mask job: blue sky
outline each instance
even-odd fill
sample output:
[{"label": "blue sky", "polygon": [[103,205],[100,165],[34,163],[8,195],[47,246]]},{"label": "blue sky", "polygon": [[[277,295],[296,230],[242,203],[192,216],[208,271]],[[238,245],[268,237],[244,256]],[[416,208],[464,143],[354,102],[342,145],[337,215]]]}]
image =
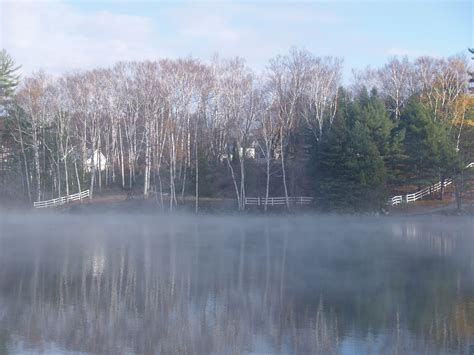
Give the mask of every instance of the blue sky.
[{"label": "blue sky", "polygon": [[238,56],[244,57],[250,66],[261,71],[271,57],[287,52],[291,46],[303,47],[320,56],[330,55],[344,57],[346,77],[351,69],[382,65],[391,56],[406,56],[413,58],[421,55],[448,56],[466,52],[466,48],[473,45],[473,9],[470,1],[257,1],[110,1],[18,1],[12,2],[0,0],[0,45],[8,50],[26,73],[42,68],[51,73],[113,65],[116,61],[192,56],[208,61],[216,51],[223,57]]}]

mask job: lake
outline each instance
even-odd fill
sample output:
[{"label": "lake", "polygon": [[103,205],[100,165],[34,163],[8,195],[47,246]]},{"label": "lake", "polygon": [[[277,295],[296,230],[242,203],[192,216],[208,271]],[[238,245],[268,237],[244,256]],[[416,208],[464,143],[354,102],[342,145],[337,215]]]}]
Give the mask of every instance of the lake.
[{"label": "lake", "polygon": [[166,354],[468,354],[474,343],[474,219],[467,217],[434,217],[412,218],[322,216],[261,217],[114,215],[36,214],[4,212],[0,218],[0,354],[55,353]]}]

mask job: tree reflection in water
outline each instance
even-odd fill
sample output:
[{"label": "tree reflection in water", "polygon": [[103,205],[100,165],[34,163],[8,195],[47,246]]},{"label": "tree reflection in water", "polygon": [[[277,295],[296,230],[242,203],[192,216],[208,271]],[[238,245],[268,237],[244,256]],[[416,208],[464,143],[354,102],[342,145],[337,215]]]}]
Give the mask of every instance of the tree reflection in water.
[{"label": "tree reflection in water", "polygon": [[0,240],[0,352],[22,348],[47,351],[51,346],[72,351],[103,353],[161,353],[220,354],[253,352],[330,354],[344,352],[405,354],[412,353],[467,353],[470,338],[474,337],[474,302],[472,222],[462,219],[454,221],[408,220],[329,217],[258,218],[194,217],[91,217],[61,216],[31,216],[27,225],[17,216],[3,219]]}]

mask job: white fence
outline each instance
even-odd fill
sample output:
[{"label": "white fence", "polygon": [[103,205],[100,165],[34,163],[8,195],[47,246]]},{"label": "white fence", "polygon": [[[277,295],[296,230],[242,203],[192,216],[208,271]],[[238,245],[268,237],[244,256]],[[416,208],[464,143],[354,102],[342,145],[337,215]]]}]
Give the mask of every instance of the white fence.
[{"label": "white fence", "polygon": [[74,194],[60,197],[58,198],[44,201],[40,201],[34,202],[34,208],[44,208],[53,207],[65,204],[72,201],[82,200],[83,199],[90,196],[90,190],[86,190],[79,193]]},{"label": "white fence", "polygon": [[[393,206],[405,202],[407,203],[414,202],[422,198],[440,190],[443,183],[439,182],[438,183],[425,188],[416,192],[410,194],[404,195],[406,196],[400,195],[394,196],[388,199],[387,204]],[[448,186],[453,182],[452,179],[446,179],[444,182],[444,187]],[[472,162],[465,167],[467,168],[474,168],[474,162]]]},{"label": "white fence", "polygon": [[[440,190],[443,184],[439,181],[438,183],[429,187],[423,189],[414,193],[406,195],[406,202],[414,202],[426,196],[430,195],[434,192],[436,192]],[[448,179],[444,181],[444,188],[452,183],[452,179]]]},{"label": "white fence", "polygon": [[[249,205],[264,206],[266,203],[268,206],[281,205],[286,205],[286,197],[270,197],[267,199],[264,197],[246,197],[245,200],[245,205]],[[294,205],[308,205],[312,203],[313,199],[312,197],[288,197],[289,204]]]},{"label": "white fence", "polygon": [[[398,195],[388,199],[387,204],[393,206],[404,202],[407,203],[414,202],[421,199],[426,196],[429,196],[441,189],[442,183],[438,181],[438,183],[425,188],[416,192],[410,194],[404,195]],[[444,182],[444,188],[452,183],[452,179],[446,179]]]},{"label": "white fence", "polygon": [[401,195],[396,195],[398,196],[394,196],[387,201],[387,204],[393,206],[399,204],[403,202],[403,196]]}]

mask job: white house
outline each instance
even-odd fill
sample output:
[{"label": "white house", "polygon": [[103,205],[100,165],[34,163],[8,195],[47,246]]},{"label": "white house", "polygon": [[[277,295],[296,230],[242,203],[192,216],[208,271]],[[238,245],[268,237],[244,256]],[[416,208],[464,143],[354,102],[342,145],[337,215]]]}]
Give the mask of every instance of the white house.
[{"label": "white house", "polygon": [[94,167],[94,166],[102,171],[106,170],[107,162],[106,157],[100,151],[100,154],[98,150],[95,150],[93,155],[91,151],[89,153],[89,157],[86,161],[85,165],[88,172],[91,172]]},{"label": "white house", "polygon": [[[255,148],[253,147],[247,147],[249,148],[245,148],[245,158],[248,159],[255,159]],[[239,156],[242,157],[243,153],[243,148],[241,147],[239,152]]]}]

